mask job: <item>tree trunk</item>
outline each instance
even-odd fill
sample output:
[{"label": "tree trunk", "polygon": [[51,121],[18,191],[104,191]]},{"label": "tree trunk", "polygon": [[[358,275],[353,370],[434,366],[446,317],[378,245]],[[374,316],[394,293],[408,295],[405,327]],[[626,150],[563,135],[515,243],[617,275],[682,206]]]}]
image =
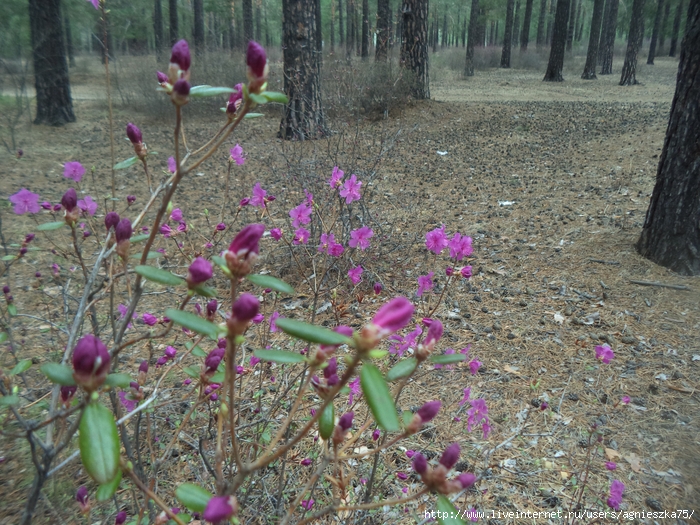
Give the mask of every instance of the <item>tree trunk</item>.
[{"label": "tree trunk", "polygon": [[664,7],[664,0],[658,0],[658,3],[654,23],[652,34],[647,62],[647,65],[654,65],[654,60],[661,23]]},{"label": "tree trunk", "polygon": [[[254,39],[254,24],[252,0],[242,0],[243,28],[243,40],[242,45],[243,49],[246,49],[249,42]],[[310,14],[315,13],[314,5],[312,0]],[[315,43],[315,38],[313,40]]]},{"label": "tree trunk", "polygon": [[443,48],[449,45],[448,40],[448,29],[447,14],[444,14],[443,17],[442,35],[441,42],[441,48]]},{"label": "tree trunk", "polygon": [[359,9],[355,6],[353,14],[353,20],[354,36],[356,47],[355,54],[360,57],[361,51],[361,26],[360,21],[358,17]]},{"label": "tree trunk", "polygon": [[354,37],[355,33],[354,24],[354,12],[355,8],[354,3],[355,0],[346,0],[346,57],[349,62],[354,52],[355,41]]},{"label": "tree trunk", "polygon": [[619,0],[606,0],[610,5],[610,12],[603,15],[607,18],[606,34],[602,35],[601,38],[602,44],[600,52],[602,53],[601,60],[601,67],[600,74],[605,75],[612,74],[612,68],[614,52],[614,48],[617,28],[617,17],[619,4]]},{"label": "tree trunk", "polygon": [[67,15],[64,19],[65,34],[66,44],[66,49],[70,68],[75,66],[74,48],[72,38],[70,19]]},{"label": "tree trunk", "polygon": [[[587,14],[585,9],[580,9],[581,16],[576,18],[580,21],[577,23],[577,27],[575,37],[575,42],[580,42],[582,39],[584,24],[584,20]],[[578,6],[582,6],[583,2],[582,0]]]},{"label": "tree trunk", "polygon": [[466,51],[465,71],[464,74],[467,78],[474,75],[474,49],[476,38],[476,34],[478,22],[479,4],[479,0],[471,0],[471,6]]},{"label": "tree trunk", "polygon": [[204,51],[204,33],[205,35],[204,27],[204,23],[203,0],[193,0],[193,12],[194,16],[193,31],[193,37],[195,53],[201,55]]},{"label": "tree trunk", "polygon": [[427,43],[428,0],[403,0],[403,30],[400,65],[413,73],[411,95],[417,99],[430,99],[429,82],[429,61]]},{"label": "tree trunk", "polygon": [[369,41],[370,37],[369,24],[369,4],[368,0],[363,0],[362,5],[362,38],[361,57],[366,60],[369,56]]},{"label": "tree trunk", "polygon": [[637,248],[641,255],[682,275],[700,275],[700,180],[700,164],[698,157],[700,138],[700,2],[690,1],[686,30],[680,54],[677,83],[664,144],[657,171],[656,181]]},{"label": "tree trunk", "polygon": [[156,56],[158,63],[162,60],[164,45],[163,18],[161,0],[154,0],[154,13],[153,17],[154,31],[154,40]]},{"label": "tree trunk", "polygon": [[671,38],[669,57],[675,57],[678,39],[680,29],[682,12],[683,0],[679,0],[676,11]]},{"label": "tree trunk", "polygon": [[634,0],[631,16],[627,47],[620,83],[621,86],[628,85],[634,85],[638,83],[636,79],[636,70],[637,56],[643,34],[642,24],[644,0]]},{"label": "tree trunk", "polygon": [[537,49],[541,49],[545,45],[546,31],[545,25],[547,10],[547,0],[541,0],[540,3],[539,17],[538,19],[536,43]]},{"label": "tree trunk", "polygon": [[331,0],[330,3],[330,50],[333,54],[335,50],[335,3]]},{"label": "tree trunk", "polygon": [[514,0],[508,0],[506,12],[506,23],[502,53],[500,67],[503,68],[511,68],[511,58],[512,38],[513,26],[514,4]]},{"label": "tree trunk", "polygon": [[546,45],[550,47],[552,40],[554,22],[557,0],[550,0],[549,16],[548,17],[547,28]]},{"label": "tree trunk", "polygon": [[515,46],[519,44],[520,32],[520,0],[517,0],[515,6],[514,13],[513,30],[512,41],[512,45]]},{"label": "tree trunk", "polygon": [[568,28],[570,0],[558,0],[557,3],[549,61],[544,79],[544,81],[559,82],[563,81],[562,73],[565,51]]},{"label": "tree trunk", "polygon": [[258,43],[262,43],[262,27],[261,6],[260,2],[256,2],[254,14],[255,14],[255,39]]},{"label": "tree trunk", "polygon": [[585,80],[592,80],[597,78],[595,72],[597,61],[598,49],[600,38],[600,32],[603,15],[604,3],[605,0],[595,0],[594,5],[590,31],[588,48],[586,62],[583,73],[581,78]]},{"label": "tree trunk", "polygon": [[388,43],[390,36],[390,15],[391,13],[389,0],[377,0],[377,28],[375,60],[379,62],[386,62],[388,55]]},{"label": "tree trunk", "polygon": [[568,52],[572,52],[573,42],[575,27],[575,20],[577,5],[577,0],[569,0],[571,1],[567,34],[566,45],[566,49]]},{"label": "tree trunk", "polygon": [[660,30],[659,41],[657,52],[657,56],[660,56],[663,51],[665,40],[666,34],[666,30],[668,26],[668,19],[670,14],[671,0],[666,0],[665,5],[664,12]]},{"label": "tree trunk", "polygon": [[63,39],[63,28],[60,5],[60,0],[29,0],[29,13],[36,96],[37,107],[35,124],[46,124],[54,126],[60,126],[76,120],[73,110],[65,46]]},{"label": "tree trunk", "polygon": [[316,39],[318,34],[316,26],[316,0],[283,0],[283,46],[284,88],[289,100],[280,124],[279,137],[288,140],[306,140],[324,137],[328,134],[322,104],[319,54]]},{"label": "tree trunk", "polygon": [[520,48],[521,52],[526,51],[528,46],[529,40],[529,35],[531,23],[531,19],[533,7],[533,0],[526,0],[526,6],[524,15],[523,26],[522,31],[520,37]]},{"label": "tree trunk", "polygon": [[338,0],[338,19],[339,23],[338,24],[339,46],[343,46],[345,43],[344,28],[343,7],[342,0]]},{"label": "tree trunk", "polygon": [[177,42],[179,38],[178,13],[177,0],[169,0],[169,30],[170,42],[171,46]]}]

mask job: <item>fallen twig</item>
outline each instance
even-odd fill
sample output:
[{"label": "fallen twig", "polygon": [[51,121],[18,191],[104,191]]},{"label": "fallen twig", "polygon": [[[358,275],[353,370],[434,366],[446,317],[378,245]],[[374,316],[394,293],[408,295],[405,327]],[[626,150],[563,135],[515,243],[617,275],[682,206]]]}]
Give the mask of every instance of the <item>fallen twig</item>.
[{"label": "fallen twig", "polygon": [[649,286],[669,288],[671,289],[680,290],[690,291],[691,289],[685,285],[681,285],[669,284],[656,281],[648,281],[630,280],[630,283],[639,285],[644,286]]},{"label": "fallen twig", "polygon": [[592,262],[609,265],[620,265],[620,262],[616,261],[609,261],[598,259],[590,258],[589,261]]}]

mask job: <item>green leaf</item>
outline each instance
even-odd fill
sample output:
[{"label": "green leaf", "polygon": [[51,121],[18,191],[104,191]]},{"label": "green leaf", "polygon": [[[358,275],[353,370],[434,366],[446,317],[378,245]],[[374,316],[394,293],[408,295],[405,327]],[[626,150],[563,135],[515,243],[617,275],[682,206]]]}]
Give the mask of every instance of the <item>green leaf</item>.
[{"label": "green leaf", "polygon": [[118,470],[116,477],[112,481],[105,484],[100,485],[97,492],[96,496],[97,500],[101,502],[109,500],[115,493],[118,488],[122,478],[122,471]]},{"label": "green leaf", "polygon": [[230,277],[231,273],[227,266],[225,259],[219,256],[212,256],[212,260],[226,275]]},{"label": "green leaf", "polygon": [[120,447],[116,424],[112,412],[99,403],[93,402],[85,408],[79,426],[79,445],[81,458],[87,472],[98,484],[102,485],[112,482],[119,472],[119,459]]},{"label": "green leaf", "polygon": [[199,285],[192,290],[197,294],[209,298],[216,298],[216,290],[212,287],[201,285]]},{"label": "green leaf", "polygon": [[190,483],[183,483],[177,487],[175,494],[178,500],[191,511],[196,512],[203,513],[209,501],[213,496],[209,491],[197,485]]},{"label": "green leaf", "polygon": [[4,396],[0,397],[0,407],[7,406],[15,405],[19,403],[19,397],[16,395],[10,395],[8,396]]},{"label": "green leaf", "polygon": [[138,162],[139,160],[138,156],[134,156],[116,164],[113,168],[115,170],[120,170],[128,168],[132,166]]},{"label": "green leaf", "polygon": [[288,104],[288,97],[284,93],[267,91],[262,94],[263,98],[264,97],[270,102],[275,102],[283,104]]},{"label": "green leaf", "polygon": [[208,336],[212,339],[217,340],[220,333],[225,332],[225,328],[222,328],[215,324],[205,320],[198,316],[184,311],[170,308],[166,310],[165,315],[175,323],[180,325],[200,334]]},{"label": "green leaf", "polygon": [[343,335],[328,329],[292,319],[279,317],[275,322],[276,326],[289,335],[309,342],[330,345],[340,345],[345,344],[352,345],[353,340]]},{"label": "green leaf", "polygon": [[39,231],[50,231],[59,229],[66,225],[65,221],[57,221],[55,222],[45,223],[38,226],[35,228]]},{"label": "green leaf", "polygon": [[400,427],[396,409],[388,387],[381,373],[377,367],[369,363],[364,363],[360,373],[361,387],[374,418],[381,429],[387,431],[398,431]]},{"label": "green leaf", "polygon": [[225,372],[217,372],[208,379],[212,383],[222,383],[225,379]]},{"label": "green leaf", "polygon": [[388,354],[388,350],[374,349],[368,352],[368,356],[373,359],[380,359],[384,357]]},{"label": "green leaf", "polygon": [[195,379],[199,378],[200,372],[200,367],[196,365],[192,365],[183,369],[184,372],[189,376]]},{"label": "green leaf", "polygon": [[305,362],[306,358],[300,354],[279,350],[274,350],[260,349],[253,352],[254,355],[264,361],[268,361],[278,363],[298,363]]},{"label": "green leaf", "polygon": [[167,271],[147,265],[139,265],[134,268],[135,272],[150,281],[165,285],[178,286],[183,285],[187,282],[185,280]]},{"label": "green leaf", "polygon": [[8,375],[12,376],[20,374],[24,372],[30,368],[32,364],[32,359],[24,359],[17,364],[10,372]]},{"label": "green leaf", "polygon": [[248,96],[252,101],[260,105],[265,104],[269,101],[268,100],[267,98],[261,95],[253,93],[250,93]]},{"label": "green leaf", "polygon": [[73,375],[72,369],[68,366],[57,363],[45,363],[40,367],[40,371],[52,382],[64,386],[72,386],[76,384]]},{"label": "green leaf", "polygon": [[207,85],[198,85],[200,86],[195,86],[190,89],[190,94],[189,94],[191,98],[200,98],[216,96],[226,94],[234,93],[236,91],[234,89],[226,87],[214,87]]},{"label": "green leaf", "polygon": [[275,277],[269,275],[249,274],[246,278],[254,284],[262,288],[268,288],[283,293],[290,294],[290,295],[295,293],[294,289],[284,281]]},{"label": "green leaf", "polygon": [[332,402],[324,409],[318,421],[319,429],[319,434],[324,440],[328,440],[331,436],[335,427],[335,415],[334,406]]},{"label": "green leaf", "polygon": [[16,304],[10,303],[12,304],[8,304],[7,309],[8,307],[8,312],[10,315],[11,316],[16,316],[17,314],[17,309],[15,305]]},{"label": "green leaf", "polygon": [[430,357],[430,362],[437,364],[450,364],[465,361],[467,357],[463,354],[444,354],[442,355],[434,355]]},{"label": "green leaf", "polygon": [[188,350],[192,350],[191,353],[193,356],[202,357],[206,357],[207,353],[200,347],[198,345],[194,346],[194,343],[187,341],[189,342],[185,342],[185,346]]},{"label": "green leaf", "polygon": [[118,373],[109,374],[105,380],[105,384],[109,386],[116,387],[125,388],[123,389],[129,388],[132,378],[128,374]]},{"label": "green leaf", "polygon": [[[156,259],[163,256],[163,254],[157,251],[151,251],[147,254],[146,258],[147,260]],[[141,258],[141,254],[139,253],[135,253],[130,256],[131,259],[139,259]]]},{"label": "green leaf", "polygon": [[248,119],[262,117],[264,116],[264,114],[258,113],[248,113],[243,117],[246,119]]},{"label": "green leaf", "polygon": [[130,239],[130,243],[133,244],[141,242],[148,239],[150,236],[150,234],[142,234],[140,235],[132,236]]},{"label": "green leaf", "polygon": [[17,258],[17,256],[13,255],[6,255],[1,258],[2,261],[8,261],[13,260]]},{"label": "green leaf", "polygon": [[0,332],[0,344],[5,342],[8,340],[8,336],[6,332]]},{"label": "green leaf", "polygon": [[447,497],[443,495],[439,495],[437,500],[438,518],[438,522],[442,525],[466,525],[464,521],[459,516],[463,513],[456,509]]},{"label": "green leaf", "polygon": [[418,363],[416,358],[409,358],[399,362],[395,365],[387,372],[386,379],[389,381],[393,381],[410,376],[416,368]]}]

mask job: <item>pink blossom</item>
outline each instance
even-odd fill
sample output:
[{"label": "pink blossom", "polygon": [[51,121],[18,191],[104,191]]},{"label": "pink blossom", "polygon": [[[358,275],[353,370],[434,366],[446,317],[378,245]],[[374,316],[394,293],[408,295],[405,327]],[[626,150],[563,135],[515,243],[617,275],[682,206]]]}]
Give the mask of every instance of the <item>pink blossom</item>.
[{"label": "pink blossom", "polygon": [[99,10],[100,8],[100,0],[88,0],[93,6],[96,10]]},{"label": "pink blossom", "polygon": [[630,403],[631,399],[629,396],[623,396],[621,400],[622,404],[624,404],[626,405]]},{"label": "pink blossom", "polygon": [[177,170],[177,166],[175,158],[171,156],[168,160],[168,169],[170,173],[175,173]]},{"label": "pink blossom", "polygon": [[71,179],[77,182],[80,182],[86,170],[85,169],[80,162],[75,161],[71,162],[67,162],[64,166],[64,177]]},{"label": "pink blossom", "polygon": [[340,196],[346,198],[346,204],[349,204],[360,199],[360,193],[359,193],[362,183],[361,181],[357,181],[356,175],[354,173],[350,178],[344,182],[343,187],[340,191]]},{"label": "pink blossom", "polygon": [[308,243],[310,232],[304,228],[298,228],[294,234],[293,244],[297,245],[304,244]]},{"label": "pink blossom", "polygon": [[363,268],[360,266],[358,266],[348,271],[348,275],[353,284],[356,285],[361,281],[361,276],[363,272]]},{"label": "pink blossom", "polygon": [[40,211],[39,200],[39,195],[31,192],[23,187],[19,192],[9,197],[10,202],[15,205],[13,209],[14,213],[19,215],[27,213],[37,213]]},{"label": "pink blossom", "polygon": [[250,359],[250,366],[253,367],[261,361],[261,359],[255,356],[251,356]]},{"label": "pink blossom", "polygon": [[601,360],[605,364],[609,364],[611,360],[615,357],[615,355],[611,348],[607,345],[599,345],[595,347],[596,359]]},{"label": "pink blossom", "polygon": [[275,323],[276,319],[278,319],[280,316],[279,312],[275,311],[270,317],[270,332],[274,332],[273,333],[278,331],[278,329]]},{"label": "pink blossom", "polygon": [[441,253],[444,248],[448,246],[448,241],[447,237],[445,233],[445,227],[443,224],[442,226],[431,231],[426,234],[426,247],[431,251],[437,255]]},{"label": "pink blossom", "polygon": [[611,485],[610,490],[609,498],[607,499],[607,503],[609,507],[615,510],[619,510],[622,499],[623,494],[625,490],[625,484],[618,480],[614,480]]},{"label": "pink blossom", "polygon": [[403,337],[397,334],[391,336],[389,339],[396,342],[391,343],[389,350],[390,353],[397,354],[400,358],[409,348],[414,347],[417,339],[422,333],[422,328],[418,325],[416,325],[416,329]]},{"label": "pink blossom", "polygon": [[459,233],[455,233],[449,242],[450,256],[458,261],[465,257],[467,257],[472,254],[472,247],[471,245],[472,241],[471,237],[463,236]]},{"label": "pink blossom", "polygon": [[485,439],[490,431],[490,424],[488,416],[488,409],[484,399],[479,398],[468,401],[472,407],[467,412],[468,416],[467,425],[467,430],[471,433],[472,428],[483,421],[482,428]]},{"label": "pink blossom", "polygon": [[303,224],[308,224],[311,220],[311,216],[312,210],[306,202],[305,202],[290,210],[289,215],[292,219],[292,227],[297,228]]},{"label": "pink blossom", "polygon": [[421,297],[424,292],[432,290],[434,285],[432,278],[435,272],[431,272],[427,275],[418,277],[418,289],[416,293],[417,296]]},{"label": "pink blossom", "polygon": [[265,199],[267,195],[267,191],[262,188],[259,182],[253,186],[252,196],[250,200],[250,205],[253,206],[264,208],[266,203]]},{"label": "pink blossom", "polygon": [[469,362],[469,365],[470,371],[472,375],[476,375],[481,367],[482,363],[475,359]]},{"label": "pink blossom", "polygon": [[252,322],[255,324],[260,324],[265,318],[263,314],[262,313],[255,314],[257,315],[253,317]]},{"label": "pink blossom", "polygon": [[315,502],[313,499],[308,499],[310,500],[302,500],[301,503],[301,507],[306,510],[310,510],[313,506]]},{"label": "pink blossom", "polygon": [[[137,401],[131,399],[125,391],[120,391],[118,394],[121,403],[125,408],[127,412],[131,412],[135,409],[137,405]],[[99,0],[94,0],[97,1]]]},{"label": "pink blossom", "polygon": [[143,322],[149,326],[154,326],[158,321],[157,317],[147,312],[145,312],[142,316]]},{"label": "pink blossom", "polygon": [[77,203],[78,206],[82,211],[87,212],[90,216],[94,216],[98,208],[98,204],[94,201],[90,195],[88,195],[83,199],[79,200]]},{"label": "pink blossom", "polygon": [[360,378],[358,377],[352,381],[348,383],[350,390],[348,401],[348,405],[352,405],[354,401],[354,397],[359,396],[361,392],[360,383]]},{"label": "pink blossom", "polygon": [[463,278],[467,279],[471,278],[472,274],[472,266],[466,266],[462,268],[461,267],[460,274],[461,274]]},{"label": "pink blossom", "polygon": [[230,155],[232,160],[238,165],[243,165],[245,162],[245,158],[243,154],[243,148],[237,143],[236,146],[230,150]]},{"label": "pink blossom", "polygon": [[320,239],[320,243],[318,247],[318,251],[323,253],[327,253],[331,245],[335,244],[335,238],[333,233],[322,233]]},{"label": "pink blossom", "polygon": [[470,394],[471,392],[470,387],[468,387],[463,390],[464,394],[463,398],[459,402],[460,407],[470,401]]},{"label": "pink blossom", "polygon": [[334,189],[338,187],[342,184],[342,179],[344,176],[344,172],[337,167],[339,166],[335,166],[332,173],[331,178],[327,181],[330,187]]},{"label": "pink blossom", "polygon": [[162,234],[167,238],[168,238],[172,235],[173,231],[171,227],[167,224],[163,224],[160,228],[160,233]]},{"label": "pink blossom", "polygon": [[344,248],[341,244],[337,243],[334,243],[329,246],[328,250],[328,254],[334,257],[339,257],[343,254],[344,250]]},{"label": "pink blossom", "polygon": [[278,228],[274,228],[270,230],[270,235],[274,240],[279,241],[282,237],[282,231]]},{"label": "pink blossom", "polygon": [[364,226],[350,232],[351,239],[348,243],[349,246],[353,248],[359,248],[363,251],[370,247],[370,238],[373,237],[374,233],[369,227]]},{"label": "pink blossom", "polygon": [[613,471],[617,469],[617,464],[613,462],[606,462],[605,465],[606,469],[610,471]]},{"label": "pink blossom", "polygon": [[174,209],[173,209],[170,215],[170,220],[177,222],[181,221],[183,216],[181,209],[177,208],[176,208]]}]

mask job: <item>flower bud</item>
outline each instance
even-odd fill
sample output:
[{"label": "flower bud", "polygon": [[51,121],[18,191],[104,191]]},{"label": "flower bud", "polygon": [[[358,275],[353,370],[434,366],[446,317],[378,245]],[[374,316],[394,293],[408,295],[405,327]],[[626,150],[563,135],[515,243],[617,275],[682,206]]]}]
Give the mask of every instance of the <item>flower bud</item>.
[{"label": "flower bud", "polygon": [[216,299],[213,299],[208,302],[206,306],[206,310],[207,318],[211,320],[212,319],[213,319],[217,311],[218,307],[218,303]]},{"label": "flower bud", "polygon": [[232,309],[233,314],[237,320],[246,322],[252,320],[258,312],[259,308],[259,301],[255,296],[246,293],[241,295],[233,304]]},{"label": "flower bud", "polygon": [[34,233],[30,233],[25,236],[25,243],[29,243],[35,238],[35,234]]},{"label": "flower bud", "polygon": [[126,133],[128,138],[133,145],[137,145],[142,143],[142,134],[140,130],[137,126],[132,123],[128,123],[126,127]]},{"label": "flower bud", "polygon": [[442,337],[443,331],[443,325],[438,319],[434,319],[428,328],[428,332],[426,338],[425,345],[433,345]]},{"label": "flower bud", "polygon": [[135,202],[136,198],[134,195],[127,195],[127,197],[126,197],[128,205],[132,205]]},{"label": "flower bud", "polygon": [[127,517],[127,513],[125,511],[121,511],[119,512],[118,512],[115,518],[115,525],[123,525],[126,521]]},{"label": "flower bud", "polygon": [[467,279],[471,278],[472,274],[472,267],[470,266],[466,266],[462,268],[461,268],[460,272],[463,278]]},{"label": "flower bud", "polygon": [[180,106],[187,104],[189,100],[190,86],[189,81],[182,79],[175,82],[171,95],[171,99],[174,104]]},{"label": "flower bud", "polygon": [[339,418],[338,425],[341,429],[346,431],[351,429],[353,420],[354,414],[352,411],[344,414]]},{"label": "flower bud", "polygon": [[73,350],[72,362],[74,370],[73,376],[76,382],[89,392],[96,390],[105,380],[109,370],[110,362],[110,356],[106,347],[98,338],[91,334],[87,334],[80,339]]},{"label": "flower bud", "polygon": [[414,415],[412,419],[406,428],[406,432],[410,435],[415,433],[426,423],[432,420],[437,414],[441,406],[441,402],[436,400],[424,404]]},{"label": "flower bud", "polygon": [[207,504],[202,516],[205,521],[217,524],[227,521],[237,513],[237,503],[234,496],[216,496],[211,498]]},{"label": "flower bud", "polygon": [[157,71],[157,80],[159,84],[165,84],[169,83],[169,81],[168,76],[164,73],[160,71]]},{"label": "flower bud", "polygon": [[396,297],[381,307],[372,320],[372,324],[378,328],[378,335],[381,339],[403,328],[409,323],[414,311],[414,306],[409,300],[403,297]]},{"label": "flower bud", "polygon": [[147,360],[143,360],[140,364],[139,369],[139,373],[147,374],[148,373],[149,365]]},{"label": "flower bud", "polygon": [[128,218],[124,218],[119,221],[115,229],[116,239],[119,244],[130,239],[133,233],[131,222]]},{"label": "flower bud", "polygon": [[77,390],[77,386],[73,385],[74,386],[61,386],[60,391],[61,400],[64,405],[68,405],[71,401]]},{"label": "flower bud", "polygon": [[252,265],[259,253],[259,241],[265,230],[264,224],[250,224],[243,228],[236,236],[231,243],[228,250],[224,253],[224,257],[227,263],[228,268],[235,277],[242,277],[250,273]]},{"label": "flower bud", "polygon": [[64,194],[61,200],[61,203],[67,212],[73,211],[77,204],[77,194],[75,189],[69,188]]},{"label": "flower bud", "polygon": [[379,295],[383,289],[383,287],[381,283],[379,282],[375,282],[373,286],[374,293],[377,295]]},{"label": "flower bud", "polygon": [[107,213],[104,219],[105,226],[108,231],[111,228],[116,228],[116,227],[120,220],[120,218],[117,212],[112,211]]},{"label": "flower bud", "polygon": [[191,56],[188,44],[186,40],[182,39],[175,43],[172,48],[168,76],[171,84],[175,84],[178,80],[182,79],[189,80],[189,71],[191,63]]},{"label": "flower bud", "polygon": [[263,47],[256,42],[250,41],[248,45],[246,56],[247,70],[247,75],[249,82],[248,89],[250,93],[259,93],[263,90],[263,86],[267,83],[269,68],[266,53]]},{"label": "flower bud", "polygon": [[164,352],[165,357],[169,359],[174,359],[176,355],[177,351],[174,347],[170,346],[167,346],[165,351]]},{"label": "flower bud", "polygon": [[231,93],[229,100],[227,104],[226,111],[230,119],[236,112],[241,104],[243,93],[243,84],[239,83],[234,87],[235,91],[234,93]]},{"label": "flower bud", "polygon": [[212,278],[213,274],[213,269],[211,263],[205,259],[198,257],[191,264],[188,271],[188,275],[186,279],[187,280],[188,288],[192,289]]},{"label": "flower bud", "polygon": [[428,465],[427,460],[422,454],[418,453],[414,457],[412,462],[413,470],[422,476],[426,473],[428,469]]},{"label": "flower bud", "polygon": [[83,484],[77,490],[75,498],[81,508],[81,511],[85,513],[89,511],[90,506],[89,505],[89,496],[87,488]]},{"label": "flower bud", "polygon": [[460,447],[457,441],[446,448],[438,462],[448,470],[452,469],[455,466],[459,459],[460,453]]},{"label": "flower bud", "polygon": [[205,374],[213,374],[215,373],[225,354],[225,348],[216,348],[209,353],[205,359],[204,364],[205,370]]},{"label": "flower bud", "polygon": [[461,489],[467,489],[471,487],[475,484],[477,478],[474,474],[470,473],[463,473],[458,475],[456,479],[459,483],[461,485]]}]

